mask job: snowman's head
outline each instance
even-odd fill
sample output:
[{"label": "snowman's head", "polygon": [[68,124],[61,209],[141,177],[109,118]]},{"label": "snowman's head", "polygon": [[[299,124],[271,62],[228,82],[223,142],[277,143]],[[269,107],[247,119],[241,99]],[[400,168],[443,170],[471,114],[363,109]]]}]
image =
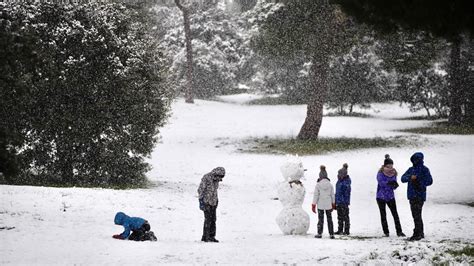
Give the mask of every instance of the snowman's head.
[{"label": "snowman's head", "polygon": [[304,172],[305,170],[301,161],[298,156],[287,156],[287,160],[281,165],[280,169],[283,176],[285,180],[286,181],[290,182],[291,181],[298,181],[304,176]]}]

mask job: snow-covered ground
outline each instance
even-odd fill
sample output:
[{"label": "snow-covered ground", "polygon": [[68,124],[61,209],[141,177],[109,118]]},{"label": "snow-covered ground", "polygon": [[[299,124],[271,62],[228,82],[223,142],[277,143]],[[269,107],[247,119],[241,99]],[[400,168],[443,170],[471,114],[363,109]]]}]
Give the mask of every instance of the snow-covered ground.
[{"label": "snow-covered ground", "polygon": [[[286,158],[281,155],[249,154],[236,151],[238,141],[251,137],[296,136],[305,118],[306,106],[248,106],[240,97],[235,100],[227,98],[227,102],[196,101],[194,105],[186,104],[181,99],[173,104],[173,114],[161,133],[162,138],[150,160],[154,169],[147,174],[155,186],[148,189],[126,190],[0,186],[0,264],[162,264],[166,263],[191,264],[243,264],[298,263],[303,264],[380,263],[385,264],[407,262],[430,263],[432,258],[451,259],[444,251],[474,243],[474,208],[459,203],[474,202],[473,177],[473,136],[434,135],[420,137],[420,147],[378,148],[302,157],[306,171],[306,195],[303,207],[310,214],[311,222],[308,236],[284,236],[274,220],[283,206],[275,199],[277,184],[282,178],[278,168]],[[410,166],[409,157],[415,151],[424,151],[426,164],[430,169],[435,182],[428,190],[428,198],[424,208],[425,240],[413,243],[396,237],[391,214],[387,216],[392,236],[383,238],[375,196],[376,184],[375,175],[387,152],[391,155],[399,172],[403,172]],[[334,240],[328,238],[326,226],[322,239],[312,238],[316,231],[317,217],[311,211],[310,205],[319,165],[325,164],[334,185],[338,168],[346,161],[349,165],[349,173],[352,179],[352,195],[350,213],[352,238],[338,237]],[[385,137],[411,134],[394,131],[398,129],[427,125],[427,121],[388,119],[416,115],[395,104],[376,104],[371,118],[325,117],[321,131],[322,137]],[[217,166],[224,166],[228,172],[219,190],[220,199],[217,216],[217,237],[221,243],[201,243],[203,215],[198,206],[196,191],[202,175]],[[122,228],[113,224],[114,214],[119,211],[147,219],[158,238],[158,242],[136,242],[114,240],[111,235],[122,232]],[[412,234],[413,224],[406,194],[406,185],[402,183],[396,191],[397,203],[403,229],[407,236]]]}]

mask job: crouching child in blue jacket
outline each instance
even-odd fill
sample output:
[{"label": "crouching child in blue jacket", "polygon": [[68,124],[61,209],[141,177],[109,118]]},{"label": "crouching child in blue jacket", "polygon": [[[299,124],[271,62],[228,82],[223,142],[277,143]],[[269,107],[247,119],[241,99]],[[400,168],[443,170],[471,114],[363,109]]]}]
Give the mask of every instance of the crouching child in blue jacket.
[{"label": "crouching child in blue jacket", "polygon": [[145,241],[147,240],[152,241],[156,241],[157,239],[153,232],[149,230],[151,229],[149,222],[144,219],[139,217],[128,217],[124,212],[119,212],[115,214],[114,223],[117,225],[122,225],[125,231],[120,234],[113,235],[113,238],[125,240],[125,239],[137,241]]}]

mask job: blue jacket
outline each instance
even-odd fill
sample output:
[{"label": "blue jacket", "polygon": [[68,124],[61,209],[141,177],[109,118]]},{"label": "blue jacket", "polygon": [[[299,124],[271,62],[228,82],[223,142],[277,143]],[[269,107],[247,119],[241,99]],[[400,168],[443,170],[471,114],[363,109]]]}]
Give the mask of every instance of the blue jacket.
[{"label": "blue jacket", "polygon": [[[421,152],[416,152],[418,153],[413,154],[410,159],[414,166],[411,167],[402,175],[401,180],[402,183],[408,183],[407,192],[407,196],[409,200],[417,198],[426,201],[426,187],[431,185],[433,182],[432,177],[428,168],[424,164],[424,160],[423,162],[424,157]],[[416,180],[411,180],[411,175],[415,175],[417,177]]]},{"label": "blue jacket", "polygon": [[115,216],[114,221],[114,223],[118,225],[122,225],[124,228],[124,232],[120,235],[125,239],[129,237],[131,229],[132,230],[136,230],[140,229],[142,225],[147,221],[142,218],[136,217],[130,217],[126,215],[126,214],[122,212],[118,212]]},{"label": "blue jacket", "polygon": [[377,174],[377,180],[378,184],[377,188],[376,199],[387,201],[393,200],[395,197],[394,192],[394,188],[388,184],[390,183],[388,182],[396,182],[397,180],[396,176],[391,177],[387,176],[381,171],[380,170]]},{"label": "blue jacket", "polygon": [[344,178],[340,179],[339,178],[336,184],[336,188],[335,199],[336,205],[350,205],[351,185],[351,180],[349,176],[348,175]]}]

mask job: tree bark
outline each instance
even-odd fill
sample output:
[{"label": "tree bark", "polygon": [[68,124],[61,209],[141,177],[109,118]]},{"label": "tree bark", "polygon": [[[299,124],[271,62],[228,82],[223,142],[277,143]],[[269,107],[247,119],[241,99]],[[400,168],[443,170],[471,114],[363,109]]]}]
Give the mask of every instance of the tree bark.
[{"label": "tree bark", "polygon": [[327,80],[329,69],[329,64],[328,58],[322,58],[322,60],[312,59],[313,63],[310,70],[311,72],[311,79],[310,83],[311,89],[311,95],[307,107],[307,113],[305,121],[297,137],[298,139],[307,140],[314,140],[318,138],[319,132],[322,122],[323,114],[323,110],[324,104],[326,100],[327,88]]},{"label": "tree bark", "polygon": [[174,0],[176,5],[181,11],[183,15],[184,27],[185,36],[186,52],[187,65],[186,72],[186,76],[187,82],[185,92],[185,103],[194,103],[193,89],[194,85],[193,80],[193,63],[192,44],[192,40],[190,26],[189,9],[181,4],[179,0]]},{"label": "tree bark", "polygon": [[462,94],[460,78],[461,70],[460,66],[461,54],[461,37],[459,36],[454,38],[451,46],[450,58],[449,73],[449,93],[450,91],[449,100],[449,114],[448,121],[452,124],[460,124],[462,121],[462,109],[461,107],[464,100]]}]

